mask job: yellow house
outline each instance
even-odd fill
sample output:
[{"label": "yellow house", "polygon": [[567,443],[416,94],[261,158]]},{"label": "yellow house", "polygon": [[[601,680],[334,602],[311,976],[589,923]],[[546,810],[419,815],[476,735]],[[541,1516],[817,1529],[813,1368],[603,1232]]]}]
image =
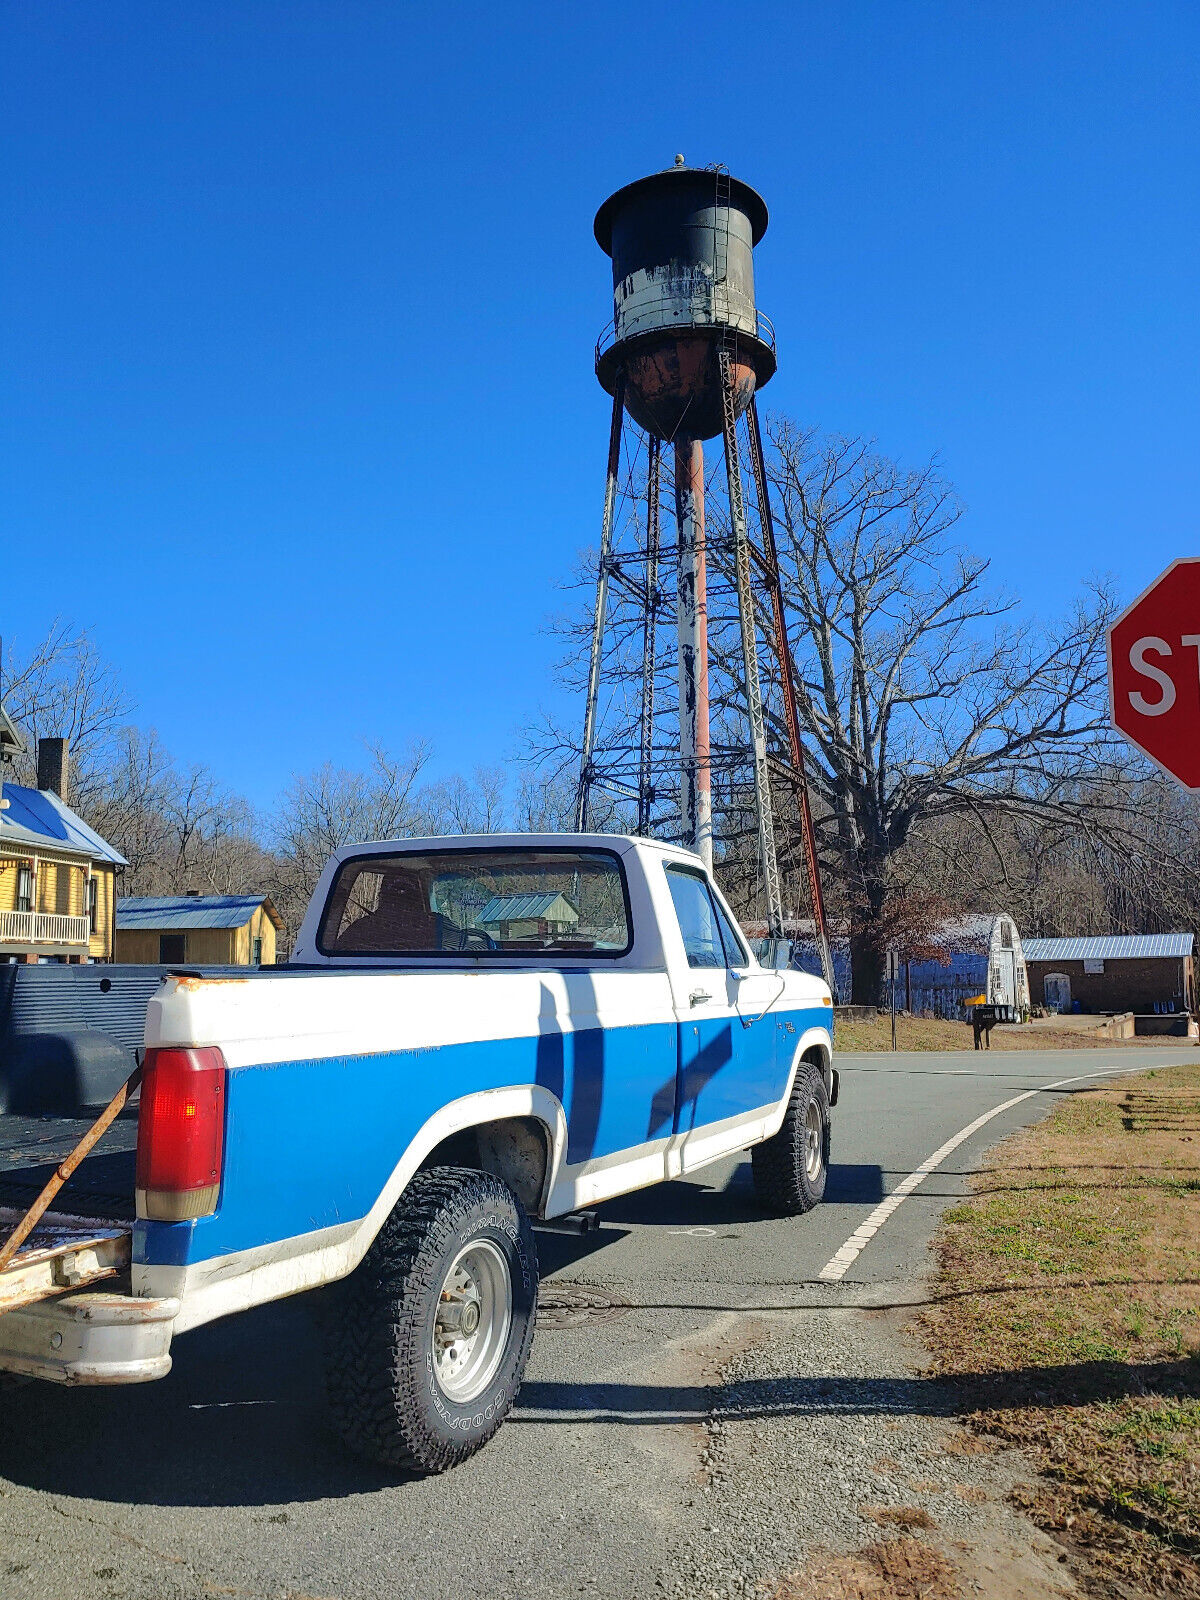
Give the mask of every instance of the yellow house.
[{"label": "yellow house", "polygon": [[45,959],[72,962],[113,960],[115,884],[116,869],[126,866],[124,858],[93,831],[55,792],[5,782],[0,787],[0,959],[33,962]]},{"label": "yellow house", "polygon": [[119,902],[116,912],[115,949],[117,962],[172,965],[275,965],[277,933],[282,930],[283,922],[268,896],[259,895],[204,895],[193,893],[180,897],[126,897]]}]

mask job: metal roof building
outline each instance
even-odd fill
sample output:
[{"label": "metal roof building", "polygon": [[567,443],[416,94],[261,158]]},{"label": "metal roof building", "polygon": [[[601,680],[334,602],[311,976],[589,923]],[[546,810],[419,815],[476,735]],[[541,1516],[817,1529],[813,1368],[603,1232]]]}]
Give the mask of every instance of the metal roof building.
[{"label": "metal roof building", "polygon": [[1032,1000],[1055,1012],[1069,1011],[1153,1014],[1179,1014],[1193,1011],[1196,1003],[1194,946],[1196,938],[1192,932],[1177,931],[1168,933],[1028,939],[1024,942]]},{"label": "metal roof building", "polygon": [[260,895],[197,895],[154,897],[138,896],[119,900],[116,911],[116,960],[134,963],[217,965],[269,965],[275,962],[276,934],[284,928],[282,920],[268,896]]},{"label": "metal roof building", "polygon": [[272,904],[264,895],[220,895],[206,896],[196,895],[179,897],[129,897],[118,901],[115,923],[120,930],[147,929],[177,931],[191,929],[228,929],[242,926],[258,907]]},{"label": "metal roof building", "polygon": [[7,803],[0,811],[0,842],[30,844],[118,866],[127,865],[124,857],[92,829],[54,792],[5,782],[0,788],[0,797]]},{"label": "metal roof building", "polygon": [[578,921],[578,913],[560,892],[528,894],[492,898],[476,919],[481,926],[522,921],[547,921],[565,924]]},{"label": "metal roof building", "polygon": [[[0,784],[0,962],[111,960],[114,936],[113,911],[116,873],[126,865],[124,856],[84,821],[53,788],[7,783]],[[47,742],[65,751],[65,742],[55,740]],[[65,754],[59,771],[65,780]]]},{"label": "metal roof building", "polygon": [[1164,957],[1183,957],[1193,955],[1195,938],[1193,933],[1174,932],[1148,935],[1110,935],[1064,938],[1034,938],[1023,941],[1027,961],[1125,960]]}]

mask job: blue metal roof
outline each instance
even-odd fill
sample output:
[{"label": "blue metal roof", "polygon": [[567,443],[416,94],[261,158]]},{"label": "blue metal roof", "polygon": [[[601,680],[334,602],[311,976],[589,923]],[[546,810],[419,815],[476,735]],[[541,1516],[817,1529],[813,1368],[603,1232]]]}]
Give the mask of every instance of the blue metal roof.
[{"label": "blue metal roof", "polygon": [[13,828],[13,843],[30,844],[30,835],[46,848],[57,848],[120,866],[128,865],[124,857],[93,830],[53,792],[5,782],[0,788],[0,796],[9,802],[7,808],[0,810],[0,840],[4,840],[6,829]]},{"label": "blue metal roof", "polygon": [[559,892],[495,897],[483,908],[476,921],[480,925],[496,924],[503,922],[544,918],[560,900],[570,920],[578,920],[578,914]]},{"label": "blue metal roof", "polygon": [[1048,962],[1090,960],[1113,960],[1164,957],[1184,957],[1194,953],[1194,934],[1188,931],[1145,935],[1113,935],[1065,938],[1031,938],[1022,940],[1026,961]]},{"label": "blue metal roof", "polygon": [[231,929],[243,926],[259,907],[266,905],[274,922],[273,909],[263,895],[212,895],[175,897],[129,897],[118,900],[115,915],[117,930],[140,930]]}]

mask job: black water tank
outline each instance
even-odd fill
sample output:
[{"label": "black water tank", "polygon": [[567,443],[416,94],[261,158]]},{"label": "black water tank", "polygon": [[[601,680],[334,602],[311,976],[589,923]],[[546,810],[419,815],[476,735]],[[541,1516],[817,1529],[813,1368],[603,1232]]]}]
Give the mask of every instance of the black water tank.
[{"label": "black water tank", "polygon": [[603,386],[613,394],[618,370],[626,373],[626,408],[641,426],[667,440],[680,436],[710,438],[721,432],[722,414],[717,353],[722,346],[731,352],[739,413],[775,370],[773,333],[755,302],[753,249],[766,231],[766,204],[750,186],[721,172],[676,166],[628,185],[606,200],[595,217],[595,236],[613,263],[614,318],[597,348],[597,373]]}]

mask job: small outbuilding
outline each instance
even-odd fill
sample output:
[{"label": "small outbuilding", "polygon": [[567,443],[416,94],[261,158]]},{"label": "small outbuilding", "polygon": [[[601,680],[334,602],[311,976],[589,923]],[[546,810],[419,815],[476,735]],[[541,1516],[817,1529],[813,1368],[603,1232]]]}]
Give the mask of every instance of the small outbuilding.
[{"label": "small outbuilding", "polygon": [[1034,1002],[1054,1012],[1190,1013],[1196,1009],[1194,934],[1187,931],[1156,934],[1029,939],[1024,944]]},{"label": "small outbuilding", "polygon": [[115,961],[136,964],[183,965],[275,965],[277,936],[284,923],[267,895],[212,895],[190,894],[180,897],[132,897],[121,899],[116,906]]},{"label": "small outbuilding", "polygon": [[998,1008],[1012,1020],[1029,1016],[1030,994],[1026,952],[1014,919],[1005,912],[979,914],[945,926],[929,941],[933,951],[923,959],[900,960],[904,1007],[917,1014],[930,1013],[943,1018],[961,1018],[967,1004],[978,1001]]},{"label": "small outbuilding", "polygon": [[525,939],[561,938],[573,932],[579,920],[579,913],[560,892],[493,897],[478,915],[477,922],[480,927],[493,930],[503,942]]}]

